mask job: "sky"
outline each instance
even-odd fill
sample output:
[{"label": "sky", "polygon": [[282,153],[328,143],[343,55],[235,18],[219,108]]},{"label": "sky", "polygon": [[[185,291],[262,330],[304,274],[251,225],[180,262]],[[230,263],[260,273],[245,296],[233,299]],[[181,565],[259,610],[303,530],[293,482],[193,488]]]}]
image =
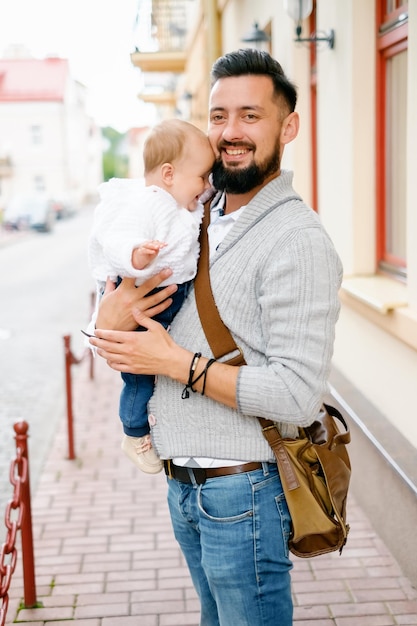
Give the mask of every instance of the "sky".
[{"label": "sky", "polygon": [[85,85],[87,89],[87,111],[100,126],[110,126],[123,133],[130,127],[145,126],[154,122],[155,113],[153,105],[141,102],[137,96],[142,87],[142,73],[131,64],[130,55],[137,43],[135,36],[137,29],[135,25],[139,0],[0,0],[0,56],[4,56],[7,46],[15,44],[23,44],[34,58],[42,58],[53,55],[69,59],[71,76]]}]

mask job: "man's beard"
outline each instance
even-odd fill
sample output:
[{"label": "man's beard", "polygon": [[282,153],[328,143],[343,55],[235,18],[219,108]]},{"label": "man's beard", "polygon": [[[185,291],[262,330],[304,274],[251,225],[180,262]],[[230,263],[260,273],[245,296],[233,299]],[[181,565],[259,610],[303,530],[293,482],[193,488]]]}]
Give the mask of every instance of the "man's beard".
[{"label": "man's beard", "polygon": [[223,191],[232,194],[244,194],[261,185],[270,176],[279,170],[280,164],[280,154],[278,145],[276,149],[270,157],[260,164],[253,163],[245,168],[226,168],[223,164],[221,158],[215,161],[212,171],[212,177],[213,185],[216,190]]}]

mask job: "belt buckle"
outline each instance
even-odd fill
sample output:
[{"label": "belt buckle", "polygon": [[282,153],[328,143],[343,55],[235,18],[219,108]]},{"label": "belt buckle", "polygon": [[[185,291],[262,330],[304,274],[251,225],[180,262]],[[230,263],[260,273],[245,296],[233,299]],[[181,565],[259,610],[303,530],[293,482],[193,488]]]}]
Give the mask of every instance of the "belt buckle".
[{"label": "belt buckle", "polygon": [[169,479],[173,479],[172,466],[172,459],[167,459],[166,462],[166,475],[167,475]]},{"label": "belt buckle", "polygon": [[195,480],[198,485],[201,485],[205,483],[207,478],[206,474],[206,470],[203,468],[190,468],[194,476]]}]

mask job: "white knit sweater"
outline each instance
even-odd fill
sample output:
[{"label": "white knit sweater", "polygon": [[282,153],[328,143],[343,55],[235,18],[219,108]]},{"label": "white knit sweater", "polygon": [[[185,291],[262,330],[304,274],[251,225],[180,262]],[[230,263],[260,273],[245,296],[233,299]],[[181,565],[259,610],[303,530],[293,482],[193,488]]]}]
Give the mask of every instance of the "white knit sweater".
[{"label": "white knit sweater", "polygon": [[[283,436],[296,436],[297,426],[310,424],[315,418],[328,388],[327,384],[339,309],[338,292],[342,277],[342,267],[337,254],[316,213],[304,204],[292,188],[292,172],[283,172],[253,198],[220,245],[210,264],[210,277],[215,300],[222,318],[242,350],[248,365],[240,368],[237,387],[237,411],[193,392],[188,399],[181,399],[183,385],[169,378],[159,376],[150,406],[153,425],[152,432],[154,444],[161,458],[192,456],[253,461],[274,460],[272,452],[263,436],[256,415],[278,421]],[[191,351],[210,357],[211,352],[201,326],[192,290],[172,324],[171,333],[175,341]]]},{"label": "white knit sweater", "polygon": [[[115,281],[118,276],[135,277],[137,286],[164,268],[170,267],[174,274],[162,285],[187,282],[195,276],[199,251],[198,238],[203,209],[201,204],[192,212],[179,206],[171,194],[156,186],[145,186],[141,179],[112,179],[99,187],[100,201],[95,210],[93,227],[89,242],[88,257],[93,276],[98,282],[104,282],[108,277]],[[146,268],[137,271],[132,265],[132,250],[146,241],[155,239],[168,244]]]}]

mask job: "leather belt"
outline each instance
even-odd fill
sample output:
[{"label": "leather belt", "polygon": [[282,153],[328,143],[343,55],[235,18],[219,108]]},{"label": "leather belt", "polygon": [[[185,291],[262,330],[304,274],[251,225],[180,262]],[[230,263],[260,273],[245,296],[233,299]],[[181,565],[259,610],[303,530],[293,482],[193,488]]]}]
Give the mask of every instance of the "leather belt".
[{"label": "leather belt", "polygon": [[214,468],[192,468],[174,465],[171,460],[164,460],[164,466],[165,472],[168,477],[184,483],[192,484],[192,479],[190,474],[194,475],[195,482],[200,485],[205,483],[208,478],[213,478],[248,472],[262,468],[262,462],[251,462],[239,465]]}]

